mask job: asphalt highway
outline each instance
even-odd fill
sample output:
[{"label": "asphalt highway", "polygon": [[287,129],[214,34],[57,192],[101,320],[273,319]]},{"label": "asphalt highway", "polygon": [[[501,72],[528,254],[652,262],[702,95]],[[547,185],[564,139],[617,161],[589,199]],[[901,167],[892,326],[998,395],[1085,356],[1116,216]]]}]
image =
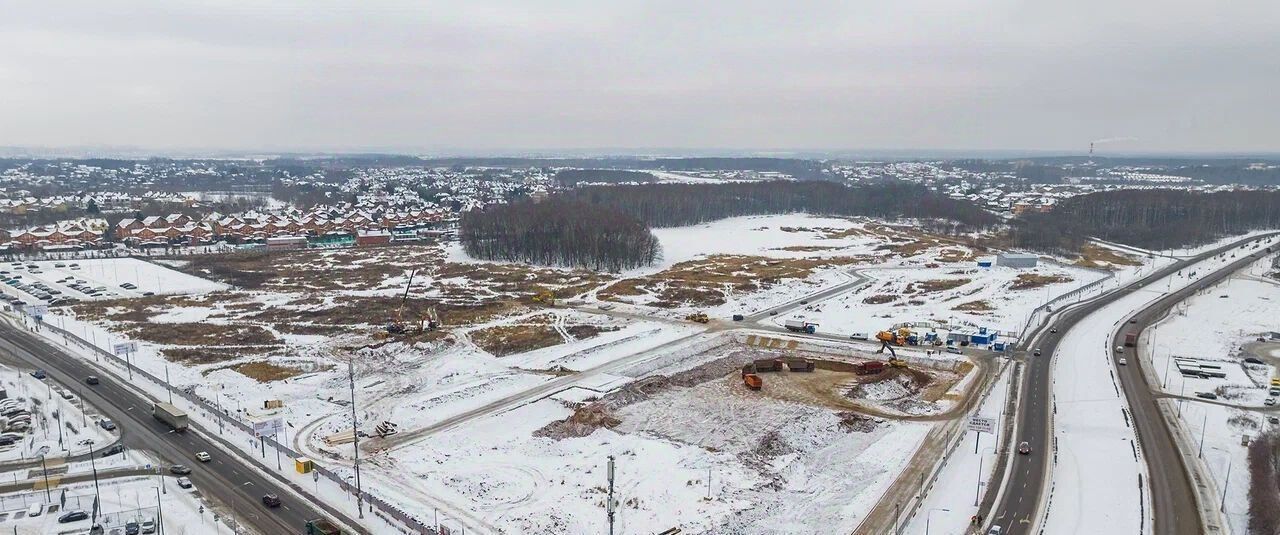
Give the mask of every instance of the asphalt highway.
[{"label": "asphalt highway", "polygon": [[[1027,441],[1033,454],[1027,455],[1014,454],[1011,463],[999,465],[993,481],[1003,478],[1003,469],[1010,471],[998,504],[985,503],[981,511],[991,511],[986,517],[987,523],[1002,525],[1005,534],[1030,534],[1040,509],[1042,493],[1051,466],[1052,444],[1051,413],[1052,409],[1051,356],[1066,333],[1082,319],[1131,292],[1149,285],[1168,275],[1174,274],[1190,265],[1221,253],[1238,249],[1242,245],[1264,236],[1253,236],[1175,263],[1121,288],[1064,308],[1040,329],[1024,349],[1028,354],[1018,391],[1017,435],[1007,442],[1009,448],[1014,448],[1022,441]],[[1159,452],[1147,453],[1147,448],[1173,447],[1166,428],[1164,438],[1143,439],[1141,429],[1139,433],[1147,459],[1167,461]],[[1160,492],[1174,494],[1186,493],[1190,487],[1176,487],[1176,474],[1163,474],[1174,480]],[[1155,503],[1157,517],[1167,513],[1170,504],[1163,498]],[[1211,276],[1230,273],[1251,259],[1246,257]],[[1195,291],[1202,283],[1173,294],[1172,299],[1181,300]],[[1174,472],[1186,475],[1175,455],[1178,470],[1169,470],[1161,467],[1151,470],[1152,474]],[[1143,413],[1149,424],[1160,425],[1158,412]],[[1157,521],[1155,533],[1181,533],[1181,531],[1159,531],[1168,521]],[[1182,518],[1196,532],[1200,523]],[[1195,515],[1194,502],[1191,507],[1180,516]],[[1029,353],[1038,347],[1043,356],[1037,358]],[[1160,484],[1153,479],[1153,487],[1160,488]],[[994,500],[994,493],[989,493],[987,500]],[[1135,366],[1131,373],[1139,371]]]},{"label": "asphalt highway", "polygon": [[[283,490],[285,484],[256,470],[241,458],[227,454],[213,444],[213,439],[193,430],[178,434],[150,415],[151,402],[78,358],[63,353],[61,348],[17,327],[0,321],[0,358],[20,368],[46,370],[50,379],[65,387],[77,387],[86,376],[97,375],[102,379],[99,385],[80,388],[85,400],[127,432],[120,437],[127,448],[151,451],[166,463],[183,464],[191,468],[193,472],[186,476],[194,483],[196,491],[222,505],[247,527],[258,533],[269,534],[301,533],[307,520],[324,516],[335,517]],[[276,493],[284,502],[281,507],[271,510],[262,505],[261,498],[266,493]],[[200,451],[208,451],[214,457],[209,463],[201,463],[193,456]],[[168,492],[184,492],[173,484]]]},{"label": "asphalt highway", "polygon": [[[1202,531],[1195,495],[1194,485],[1157,403],[1157,395],[1147,382],[1142,368],[1148,364],[1138,357],[1137,346],[1125,347],[1123,353],[1116,353],[1113,358],[1126,357],[1126,366],[1114,366],[1129,403],[1137,434],[1147,465],[1154,519],[1154,534],[1196,535]],[[1192,295],[1201,288],[1210,286],[1242,269],[1263,255],[1254,250],[1253,254],[1243,255],[1233,263],[1204,277],[1197,284],[1165,296],[1132,316],[1130,322],[1118,330],[1111,346],[1122,347],[1125,334],[1132,333],[1139,335],[1152,324],[1159,320],[1174,306]]]}]

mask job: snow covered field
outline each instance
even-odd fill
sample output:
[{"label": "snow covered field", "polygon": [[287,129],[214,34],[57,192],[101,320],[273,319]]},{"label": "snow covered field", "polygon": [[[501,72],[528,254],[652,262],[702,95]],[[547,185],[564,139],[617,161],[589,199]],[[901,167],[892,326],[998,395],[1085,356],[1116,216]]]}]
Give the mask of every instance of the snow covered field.
[{"label": "snow covered field", "polygon": [[0,367],[0,382],[9,398],[18,401],[18,406],[31,411],[30,429],[16,433],[22,437],[12,444],[0,446],[0,463],[14,462],[35,459],[43,455],[49,458],[56,458],[88,452],[90,440],[98,450],[115,441],[115,436],[97,425],[97,415],[91,406],[85,407],[85,412],[81,412],[82,401],[76,392],[65,392],[33,377],[28,372]]},{"label": "snow covered field", "polygon": [[[100,480],[101,509],[97,521],[110,533],[124,533],[125,524],[132,521],[141,524],[149,520],[157,523],[155,533],[178,535],[200,535],[221,532],[230,533],[230,528],[214,520],[214,513],[203,510],[195,491],[179,489],[173,478],[165,478],[163,491],[159,478],[148,475]],[[32,490],[0,495],[4,511],[0,511],[0,532],[22,535],[77,534],[88,533],[92,523],[89,519],[65,523],[58,522],[60,516],[72,511],[91,513],[95,494],[93,482],[64,485],[53,491],[53,504],[47,503],[44,490]],[[40,515],[28,516],[29,509],[39,506]],[[60,503],[65,492],[65,504]],[[163,518],[163,527],[158,526]]]},{"label": "snow covered field", "polygon": [[[855,432],[831,409],[777,399],[745,400],[735,371],[729,378],[662,393],[619,410],[619,424],[557,441],[534,432],[575,413],[573,409],[650,375],[668,375],[710,357],[688,349],[709,326],[680,320],[688,312],[702,309],[718,319],[767,309],[858,278],[853,269],[867,268],[871,283],[811,305],[824,333],[874,332],[896,322],[938,320],[1010,330],[1021,326],[1031,308],[1103,275],[1094,271],[1048,264],[1034,270],[977,269],[970,248],[901,227],[869,221],[790,215],[736,218],[704,225],[656,231],[667,253],[661,265],[620,276],[653,280],[653,294],[635,296],[608,312],[594,296],[620,277],[561,269],[537,270],[494,263],[457,263],[460,251],[413,247],[297,254],[283,267],[253,255],[234,265],[245,287],[233,288],[136,260],[96,268],[81,260],[77,277],[139,285],[137,293],[159,288],[188,295],[137,300],[139,306],[82,307],[78,319],[55,311],[44,319],[104,349],[129,338],[140,342],[132,364],[205,398],[244,420],[280,416],[287,422],[285,440],[334,471],[345,472],[352,446],[325,444],[324,438],[351,428],[346,362],[352,360],[362,432],[386,420],[397,424],[400,434],[361,441],[366,487],[424,518],[462,519],[469,532],[541,533],[594,532],[603,528],[600,488],[607,455],[617,457],[624,532],[681,526],[685,533],[791,533],[854,529],[910,458],[934,423],[887,420]],[[420,265],[409,299],[443,308],[444,330],[401,338],[387,336],[384,323],[395,317],[409,270]],[[671,274],[684,262],[689,273],[699,274],[717,255],[733,255],[723,281],[684,280]],[[683,283],[724,297],[719,305],[659,302]],[[560,291],[556,308],[530,303],[533,287]],[[171,340],[168,333],[189,330],[194,341]],[[282,409],[262,410],[268,400],[283,401]],[[756,455],[762,435],[770,439],[763,456]],[[866,303],[881,294],[893,294],[894,301]],[[1038,277],[1021,290],[1019,274]],[[336,489],[320,485],[317,491],[330,498]],[[119,376],[126,372],[113,361],[104,360]],[[712,330],[735,326],[727,322],[712,322]]]}]

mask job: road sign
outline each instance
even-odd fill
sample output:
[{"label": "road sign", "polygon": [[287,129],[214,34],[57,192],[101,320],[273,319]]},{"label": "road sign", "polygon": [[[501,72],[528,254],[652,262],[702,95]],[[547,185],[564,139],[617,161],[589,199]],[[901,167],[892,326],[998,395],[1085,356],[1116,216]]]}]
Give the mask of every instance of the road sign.
[{"label": "road sign", "polygon": [[137,342],[124,342],[122,343],[117,343],[113,345],[113,353],[118,356],[123,354],[137,352]]},{"label": "road sign", "polygon": [[266,436],[273,436],[281,432],[284,429],[283,418],[272,418],[253,422],[253,431],[255,435],[259,437]]},{"label": "road sign", "polygon": [[968,429],[975,431],[993,434],[995,433],[996,422],[995,418],[986,417],[978,415],[973,415],[969,417],[968,425]]}]

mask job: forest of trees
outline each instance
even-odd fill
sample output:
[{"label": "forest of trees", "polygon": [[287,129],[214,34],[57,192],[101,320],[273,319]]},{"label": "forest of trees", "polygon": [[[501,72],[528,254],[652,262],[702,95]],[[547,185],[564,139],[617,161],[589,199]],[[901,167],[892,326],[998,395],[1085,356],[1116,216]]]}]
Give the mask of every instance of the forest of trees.
[{"label": "forest of trees", "polygon": [[608,169],[564,169],[556,172],[555,177],[556,181],[564,186],[573,186],[581,182],[604,183],[621,183],[628,182],[643,183],[656,181],[656,177],[651,173],[640,171]]},{"label": "forest of trees", "polygon": [[468,255],[479,259],[523,262],[544,265],[575,267],[614,272],[654,264],[661,256],[660,244],[646,225],[632,217],[605,207],[559,198],[553,198],[542,202],[525,201],[491,206],[482,211],[474,211],[466,213],[460,223],[459,238]]},{"label": "forest of trees", "polygon": [[890,219],[913,218],[938,221],[934,228],[982,228],[997,224],[1000,219],[968,202],[952,199],[920,185],[893,181],[851,187],[833,182],[809,181],[769,181],[720,184],[650,184],[619,186],[593,186],[580,188],[564,193],[568,197],[628,214],[653,227],[683,226],[738,216],[803,212],[818,215],[843,216],[866,216]]},{"label": "forest of trees", "polygon": [[1280,228],[1280,191],[1231,191],[1206,193],[1169,189],[1150,190],[1119,190],[1083,195],[1064,200],[1050,212],[1029,214],[1019,220],[1012,230],[1011,235],[1016,246],[1051,252],[1074,252],[1090,237],[1146,248],[1165,249],[1205,243],[1226,236],[1263,228]]}]

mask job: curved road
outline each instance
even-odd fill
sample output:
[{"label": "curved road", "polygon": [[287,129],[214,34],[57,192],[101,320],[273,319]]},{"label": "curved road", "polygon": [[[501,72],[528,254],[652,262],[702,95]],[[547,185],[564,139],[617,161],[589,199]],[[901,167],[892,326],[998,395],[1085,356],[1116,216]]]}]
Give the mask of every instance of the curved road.
[{"label": "curved road", "polygon": [[[989,492],[980,511],[991,511],[985,518],[991,523],[1002,526],[1005,534],[1031,534],[1042,506],[1041,500],[1051,466],[1053,393],[1051,379],[1053,354],[1065,334],[1083,318],[1128,294],[1149,285],[1190,265],[1256,240],[1273,236],[1280,233],[1272,233],[1243,239],[1170,265],[1121,288],[1061,309],[1028,344],[1028,348],[1039,348],[1045,357],[1029,356],[1018,389],[1017,438],[1008,443],[1028,441],[1034,455],[1013,455],[1012,461],[1000,463],[992,481],[1003,479],[1004,470],[1009,470],[1008,478],[1001,489],[999,503],[992,504],[995,494]],[[1157,534],[1181,532],[1159,530],[1168,526],[1168,519],[1160,521],[1160,515],[1173,516],[1168,510],[1173,495],[1186,494],[1190,486],[1178,487],[1177,474],[1185,474],[1184,470],[1170,470],[1161,468],[1149,472],[1161,475],[1159,480],[1152,478],[1153,487],[1160,488],[1162,498],[1155,502],[1157,518]],[[1163,459],[1160,438],[1145,439],[1139,430],[1139,436],[1149,460]],[[1233,272],[1233,266],[1242,265],[1258,258],[1256,253],[1236,262],[1211,276]],[[1170,296],[1180,300],[1196,290],[1202,282]],[[1174,447],[1167,439],[1163,441],[1164,447]],[[1198,532],[1199,521],[1191,525]],[[1150,419],[1154,415],[1146,414],[1144,418]]]}]

